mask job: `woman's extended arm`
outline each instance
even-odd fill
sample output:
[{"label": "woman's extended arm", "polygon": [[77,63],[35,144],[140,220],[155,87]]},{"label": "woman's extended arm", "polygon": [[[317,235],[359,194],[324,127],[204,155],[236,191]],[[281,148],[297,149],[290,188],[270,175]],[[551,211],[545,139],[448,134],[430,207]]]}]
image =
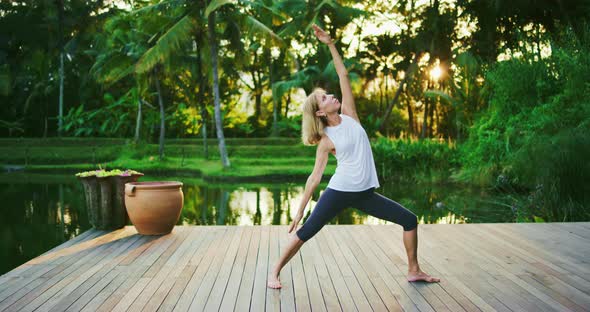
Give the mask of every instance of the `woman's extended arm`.
[{"label": "woman's extended arm", "polygon": [[303,216],[304,211],[314,191],[321,181],[322,176],[328,162],[330,148],[326,139],[322,139],[318,145],[316,153],[316,160],[313,172],[308,178],[305,187],[303,198],[300,203],[298,211],[289,229],[289,233],[296,228]]},{"label": "woman's extended arm", "polygon": [[346,115],[350,116],[360,122],[357,114],[347,70],[333,42],[328,34],[316,25],[313,25],[315,35],[322,42],[328,45],[331,53],[336,71],[338,75],[342,96],[342,113]]}]

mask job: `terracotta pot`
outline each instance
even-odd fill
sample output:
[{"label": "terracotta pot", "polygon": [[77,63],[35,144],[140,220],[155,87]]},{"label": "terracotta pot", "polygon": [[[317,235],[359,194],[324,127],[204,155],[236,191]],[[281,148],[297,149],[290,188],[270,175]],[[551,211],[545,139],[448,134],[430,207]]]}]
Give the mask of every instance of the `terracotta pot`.
[{"label": "terracotta pot", "polygon": [[162,181],[160,182],[131,182],[125,184],[125,205],[131,221],[139,233],[145,235],[160,235],[170,233],[178,220],[183,206],[183,196],[182,187],[183,183],[175,181]]},{"label": "terracotta pot", "polygon": [[125,184],[131,182],[137,182],[139,178],[143,176],[143,174],[134,174],[127,176],[113,176],[114,180],[115,188],[116,192],[113,201],[113,215],[114,213],[113,221],[118,227],[122,227],[129,223],[129,219],[128,214],[125,205]]}]

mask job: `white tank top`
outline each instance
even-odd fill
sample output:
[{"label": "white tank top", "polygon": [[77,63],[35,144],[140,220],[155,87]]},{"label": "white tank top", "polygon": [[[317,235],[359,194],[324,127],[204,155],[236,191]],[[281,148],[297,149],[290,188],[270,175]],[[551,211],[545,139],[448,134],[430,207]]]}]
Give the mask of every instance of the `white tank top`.
[{"label": "white tank top", "polygon": [[324,131],[334,144],[336,152],[337,166],[334,174],[329,181],[328,187],[335,190],[352,192],[363,191],[373,187],[378,188],[380,185],[378,179],[369,139],[363,127],[353,118],[344,114],[340,114],[342,120],[339,125],[331,127],[325,127]]}]

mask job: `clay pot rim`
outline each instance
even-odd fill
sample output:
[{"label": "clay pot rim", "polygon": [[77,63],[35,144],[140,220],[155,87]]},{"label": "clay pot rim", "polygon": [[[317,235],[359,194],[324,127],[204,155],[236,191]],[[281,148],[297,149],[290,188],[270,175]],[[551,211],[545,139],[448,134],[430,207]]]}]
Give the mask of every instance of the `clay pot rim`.
[{"label": "clay pot rim", "polygon": [[134,189],[139,190],[162,189],[176,189],[183,186],[183,183],[178,181],[148,181],[144,182],[130,182],[126,183],[126,184],[134,186]]}]

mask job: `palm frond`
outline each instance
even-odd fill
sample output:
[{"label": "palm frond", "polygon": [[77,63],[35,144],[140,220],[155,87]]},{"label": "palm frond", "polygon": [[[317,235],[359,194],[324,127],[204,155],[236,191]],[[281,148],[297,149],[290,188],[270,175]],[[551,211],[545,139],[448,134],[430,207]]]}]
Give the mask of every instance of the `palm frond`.
[{"label": "palm frond", "polygon": [[285,46],[285,42],[274,32],[268,27],[266,25],[259,21],[255,18],[249,15],[245,16],[247,24],[250,26],[250,30],[253,31],[257,32],[263,35],[268,36],[273,40],[271,41],[279,46],[283,47]]},{"label": "palm frond", "polygon": [[216,10],[220,7],[227,4],[235,4],[236,2],[232,0],[214,0],[210,2],[206,9],[205,13],[205,17],[208,17],[210,13]]},{"label": "palm frond", "polygon": [[140,13],[153,10],[157,10],[162,9],[167,6],[169,7],[174,6],[178,6],[183,5],[181,4],[185,2],[185,0],[167,0],[169,1],[164,1],[150,5],[145,6],[138,9],[130,12],[131,14]]},{"label": "palm frond", "polygon": [[424,92],[425,97],[434,98],[441,97],[439,98],[443,100],[454,106],[457,104],[455,100],[448,94],[439,90],[435,90],[429,89]]},{"label": "palm frond", "polygon": [[97,81],[108,85],[112,84],[122,79],[128,75],[133,72],[133,64],[130,58],[124,55],[111,53],[111,54],[99,59],[92,67],[90,71],[91,74],[96,77]]},{"label": "palm frond", "polygon": [[142,55],[135,67],[136,72],[141,74],[151,70],[154,66],[163,61],[178,48],[183,41],[187,40],[191,40],[191,33],[197,25],[190,15],[186,15],[164,33],[153,46]]}]

